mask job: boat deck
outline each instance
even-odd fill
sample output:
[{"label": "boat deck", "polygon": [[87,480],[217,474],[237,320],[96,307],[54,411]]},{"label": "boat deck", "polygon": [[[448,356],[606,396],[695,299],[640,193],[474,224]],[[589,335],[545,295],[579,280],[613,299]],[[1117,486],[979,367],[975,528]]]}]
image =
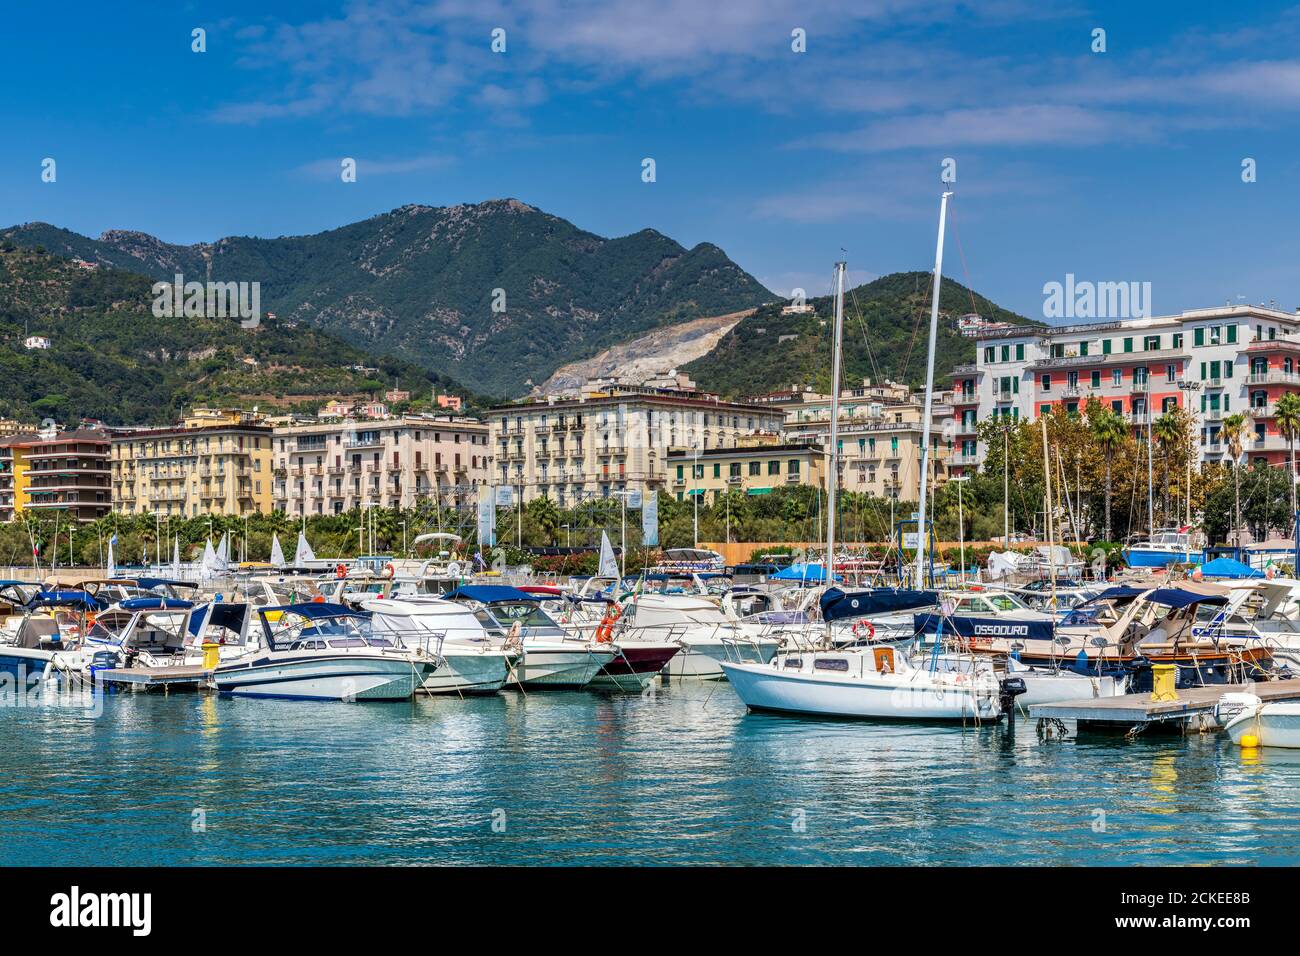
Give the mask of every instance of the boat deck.
[{"label": "boat deck", "polygon": [[1206,729],[1212,726],[1214,707],[1222,695],[1231,692],[1246,692],[1254,694],[1266,702],[1300,700],[1300,678],[1247,684],[1231,684],[1213,685],[1178,690],[1178,700],[1153,702],[1150,693],[1130,694],[1114,697],[1029,705],[1029,719],[1074,720],[1080,728],[1127,730],[1163,725],[1175,730]]},{"label": "boat deck", "polygon": [[205,681],[205,673],[201,665],[178,667],[154,668],[143,667],[114,669],[103,671],[101,675],[106,685],[113,685],[120,688],[140,691],[161,688],[165,691],[172,689],[200,689]]}]

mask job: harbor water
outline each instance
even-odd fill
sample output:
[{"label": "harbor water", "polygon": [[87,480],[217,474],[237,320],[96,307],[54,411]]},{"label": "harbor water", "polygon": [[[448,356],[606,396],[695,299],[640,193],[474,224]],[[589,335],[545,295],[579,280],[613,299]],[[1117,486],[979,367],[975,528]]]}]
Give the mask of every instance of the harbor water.
[{"label": "harbor water", "polygon": [[1300,837],[1300,753],[1265,750],[1246,756],[1220,735],[1040,739],[1032,722],[982,728],[826,721],[747,714],[727,684],[661,684],[649,695],[556,692],[359,705],[224,699],[192,693],[108,695],[100,715],[56,705],[0,709],[0,862],[11,865],[471,864],[1101,865],[1293,863]]}]

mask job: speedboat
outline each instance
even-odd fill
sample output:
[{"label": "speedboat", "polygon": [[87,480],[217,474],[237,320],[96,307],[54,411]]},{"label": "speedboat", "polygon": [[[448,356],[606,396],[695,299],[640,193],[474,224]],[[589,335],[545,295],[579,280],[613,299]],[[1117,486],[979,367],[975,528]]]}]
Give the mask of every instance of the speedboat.
[{"label": "speedboat", "polygon": [[717,603],[705,597],[685,594],[639,594],[625,604],[623,613],[625,630],[620,632],[629,638],[667,643],[679,642],[683,650],[668,660],[664,673],[668,676],[723,680],[725,675],[720,663],[726,660],[768,663],[781,648],[781,639],[771,636],[753,636],[725,615]]},{"label": "speedboat", "polygon": [[470,608],[487,633],[507,645],[522,648],[523,660],[516,668],[514,683],[525,687],[578,688],[587,686],[616,654],[610,646],[572,635],[542,608],[540,597],[506,585],[466,585],[448,593],[447,599],[463,603]]},{"label": "speedboat", "polygon": [[[1261,746],[1295,749],[1300,748],[1300,702],[1265,702],[1255,695],[1248,693],[1231,693],[1223,695],[1216,707],[1216,714],[1224,724],[1224,728],[1234,744],[1243,745],[1250,743]],[[1247,741],[1247,737],[1253,737],[1254,741]]]},{"label": "speedboat", "polygon": [[624,690],[639,690],[661,673],[673,658],[683,650],[680,641],[661,639],[630,626],[625,611],[637,601],[635,596],[623,605],[613,600],[606,602],[604,615],[596,621],[572,620],[564,626],[571,634],[609,647],[615,656],[604,665],[590,684],[597,687],[612,687]]},{"label": "speedboat", "polygon": [[84,639],[92,615],[103,607],[90,593],[74,590],[39,591],[27,604],[12,643],[0,644],[0,680],[22,691],[53,678],[70,684],[80,680],[89,658]]},{"label": "speedboat", "polygon": [[490,635],[471,609],[460,603],[423,595],[393,599],[374,599],[363,603],[362,608],[371,613],[375,634],[394,634],[408,647],[420,647],[427,655],[441,659],[442,665],[424,681],[421,691],[431,694],[463,694],[492,693],[500,690],[510,680],[524,653],[520,647],[507,645],[503,638]]},{"label": "speedboat", "polygon": [[438,668],[438,660],[418,648],[409,650],[391,636],[374,634],[371,614],[328,602],[310,602],[276,608],[277,620],[271,622],[267,608],[258,611],[261,630],[258,652],[217,665],[211,679],[220,693],[235,696],[327,700],[401,700],[409,698]]}]

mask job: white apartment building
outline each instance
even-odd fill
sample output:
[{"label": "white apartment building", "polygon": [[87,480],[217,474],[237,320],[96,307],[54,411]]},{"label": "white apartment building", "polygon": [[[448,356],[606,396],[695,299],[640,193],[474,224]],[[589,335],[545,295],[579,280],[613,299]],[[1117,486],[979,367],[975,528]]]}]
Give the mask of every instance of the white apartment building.
[{"label": "white apartment building", "polygon": [[472,508],[478,487],[488,479],[487,424],[470,418],[446,416],[407,416],[380,420],[308,421],[277,426],[273,434],[274,507],[291,515],[339,514],[360,507],[411,507],[419,500],[436,498],[445,507]]},{"label": "white apartment building", "polygon": [[1077,412],[1093,397],[1123,416],[1140,432],[1151,420],[1173,406],[1189,409],[1198,425],[1202,460],[1218,460],[1227,451],[1219,436],[1222,419],[1236,412],[1249,415],[1252,435],[1245,444],[1248,460],[1279,464],[1286,456],[1286,443],[1272,422],[1276,399],[1285,392],[1300,391],[1300,314],[1257,305],[1188,310],[1177,315],[1043,328],[1017,327],[986,331],[978,337],[976,362],[953,370],[953,399],[958,447],[950,464],[957,470],[977,465],[985,453],[977,440],[977,422],[999,416],[1032,420],[1058,403]]},{"label": "white apartment building", "polygon": [[741,437],[759,433],[778,434],[784,416],[780,409],[719,400],[717,396],[701,392],[639,386],[611,385],[585,391],[581,398],[523,402],[491,408],[486,415],[490,429],[490,483],[516,488],[527,501],[544,495],[567,507],[592,497],[608,497],[615,491],[670,492],[666,459],[669,449],[703,450],[735,446]]}]

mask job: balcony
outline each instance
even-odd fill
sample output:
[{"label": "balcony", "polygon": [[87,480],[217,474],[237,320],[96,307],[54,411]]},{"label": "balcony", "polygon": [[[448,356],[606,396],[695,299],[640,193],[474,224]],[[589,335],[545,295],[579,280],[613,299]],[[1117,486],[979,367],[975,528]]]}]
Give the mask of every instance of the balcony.
[{"label": "balcony", "polygon": [[1300,375],[1295,372],[1288,372],[1281,370],[1271,370],[1269,371],[1252,373],[1246,377],[1246,384],[1251,385],[1274,384],[1300,384]]},{"label": "balcony", "polygon": [[954,453],[948,458],[947,463],[950,467],[960,467],[975,466],[980,464],[982,456],[977,453]]}]

